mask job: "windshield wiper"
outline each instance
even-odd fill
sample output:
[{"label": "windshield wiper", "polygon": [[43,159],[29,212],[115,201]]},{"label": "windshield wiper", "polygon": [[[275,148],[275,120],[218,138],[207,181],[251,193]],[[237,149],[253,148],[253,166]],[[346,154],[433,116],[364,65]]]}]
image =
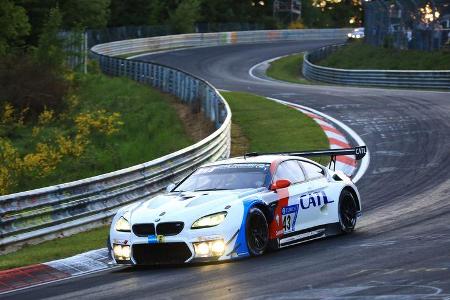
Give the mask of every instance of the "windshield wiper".
[{"label": "windshield wiper", "polygon": [[214,188],[210,189],[201,189],[195,190],[192,192],[205,191],[218,191],[223,190],[227,190],[229,189],[217,188]]}]

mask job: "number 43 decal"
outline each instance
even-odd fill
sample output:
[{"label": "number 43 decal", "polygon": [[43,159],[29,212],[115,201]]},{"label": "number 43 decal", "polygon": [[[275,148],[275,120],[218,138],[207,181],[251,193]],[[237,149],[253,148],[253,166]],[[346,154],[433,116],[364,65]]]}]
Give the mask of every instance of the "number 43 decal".
[{"label": "number 43 decal", "polygon": [[282,208],[282,212],[283,232],[287,233],[295,231],[296,217],[297,219],[298,210],[299,206],[300,205],[297,204],[288,206]]}]

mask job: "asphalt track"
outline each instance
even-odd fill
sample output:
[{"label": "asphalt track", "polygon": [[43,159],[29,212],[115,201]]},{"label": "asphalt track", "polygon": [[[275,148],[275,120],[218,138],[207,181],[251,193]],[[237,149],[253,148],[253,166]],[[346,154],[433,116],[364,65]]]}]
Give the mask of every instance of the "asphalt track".
[{"label": "asphalt track", "polygon": [[278,56],[301,51],[331,42],[287,42],[274,44],[242,45],[192,49],[153,55],[143,59],[156,61],[186,70],[206,79],[220,89],[245,91],[301,104],[321,111],[343,122],[357,132],[367,144],[371,152],[371,163],[365,175],[358,183],[362,197],[364,213],[358,224],[357,231],[352,235],[319,240],[281,250],[261,257],[220,264],[113,270],[42,286],[11,294],[3,298],[41,299],[53,297],[57,299],[94,298],[98,299],[187,298],[233,299],[250,298],[312,299],[317,298],[344,299],[371,299],[379,295],[387,299],[450,299],[450,93],[425,91],[340,87],[316,85],[295,85],[257,80],[248,75],[248,70],[257,63]]}]

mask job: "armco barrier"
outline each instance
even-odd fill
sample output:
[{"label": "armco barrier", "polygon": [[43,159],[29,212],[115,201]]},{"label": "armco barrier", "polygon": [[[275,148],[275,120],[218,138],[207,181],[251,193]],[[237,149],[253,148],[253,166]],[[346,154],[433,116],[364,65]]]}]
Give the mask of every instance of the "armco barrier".
[{"label": "armco barrier", "polygon": [[385,70],[357,70],[339,69],[320,66],[314,64],[338,49],[341,45],[332,45],[323,47],[305,54],[302,72],[305,77],[312,80],[341,85],[372,86],[397,87],[404,88],[423,88],[450,89],[450,70],[436,71],[407,70],[403,71]]},{"label": "armco barrier", "polygon": [[142,61],[117,58],[111,55],[184,47],[192,47],[285,40],[327,39],[339,39],[344,37],[348,29],[326,29],[324,30],[294,30],[239,32],[196,34],[158,37],[121,41],[97,45],[91,49],[91,57],[98,61],[101,69],[104,73],[114,76],[125,76],[177,96],[181,101],[199,108],[211,120],[215,122],[217,130],[205,139],[191,146],[155,160],[125,169],[110,173],[78,181],[0,197],[0,253],[14,250],[17,246],[53,238],[63,233],[70,233],[105,223],[121,206],[147,198],[160,192],[169,184],[180,179],[203,163],[228,157],[230,149],[230,137],[231,115],[228,105],[215,88],[205,81],[183,71],[157,64]]}]

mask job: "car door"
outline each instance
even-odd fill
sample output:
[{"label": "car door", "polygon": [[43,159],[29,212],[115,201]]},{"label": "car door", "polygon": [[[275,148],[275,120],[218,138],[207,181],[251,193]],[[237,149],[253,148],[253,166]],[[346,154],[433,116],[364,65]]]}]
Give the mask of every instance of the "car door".
[{"label": "car door", "polygon": [[336,199],[333,199],[330,190],[328,180],[325,175],[325,171],[322,166],[308,161],[299,161],[306,176],[309,189],[308,194],[300,200],[300,205],[302,209],[309,211],[308,227],[312,227],[329,223],[329,212],[334,210],[337,203]]},{"label": "car door", "polygon": [[289,235],[299,230],[304,229],[304,220],[311,219],[308,215],[309,211],[302,211],[300,205],[300,199],[302,195],[306,195],[308,192],[308,187],[305,183],[306,179],[305,175],[297,160],[288,160],[281,163],[278,167],[274,175],[273,182],[280,179],[288,179],[292,184],[287,188],[288,194],[288,198],[287,202],[283,203],[281,209],[281,215],[280,215],[283,227],[283,236]]}]

